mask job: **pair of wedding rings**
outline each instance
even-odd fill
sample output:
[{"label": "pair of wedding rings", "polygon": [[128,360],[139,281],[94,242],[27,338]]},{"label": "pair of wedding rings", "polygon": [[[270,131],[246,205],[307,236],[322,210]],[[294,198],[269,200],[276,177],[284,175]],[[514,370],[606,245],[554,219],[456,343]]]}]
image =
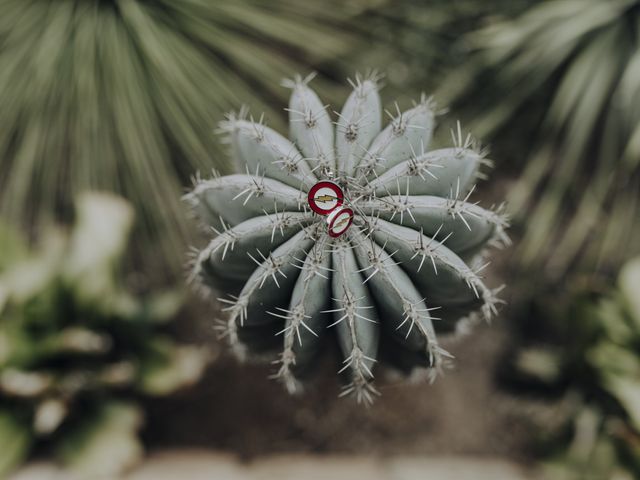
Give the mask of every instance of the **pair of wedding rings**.
[{"label": "pair of wedding rings", "polygon": [[311,209],[316,213],[327,217],[328,233],[331,237],[338,237],[347,231],[353,221],[354,213],[352,209],[343,205],[345,201],[343,190],[336,183],[329,181],[320,181],[313,186],[309,191],[308,196],[308,202]]}]

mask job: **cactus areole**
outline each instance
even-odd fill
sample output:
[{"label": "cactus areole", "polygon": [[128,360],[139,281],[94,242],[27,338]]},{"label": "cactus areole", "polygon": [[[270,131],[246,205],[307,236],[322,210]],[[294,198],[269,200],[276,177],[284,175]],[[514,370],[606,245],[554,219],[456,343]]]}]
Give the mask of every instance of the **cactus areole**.
[{"label": "cactus areole", "polygon": [[408,111],[389,114],[391,121],[383,129],[381,101],[375,76],[352,81],[353,90],[333,124],[329,110],[308,85],[311,76],[283,82],[292,92],[289,108],[290,131],[288,139],[260,122],[247,119],[246,111],[230,115],[221,125],[240,173],[196,181],[194,189],[185,197],[201,220],[216,235],[204,249],[196,252],[192,275],[207,291],[214,291],[222,304],[221,332],[239,354],[275,355],[278,368],[275,375],[291,391],[297,390],[326,346],[335,341],[344,356],[339,372],[345,378],[343,394],[354,394],[359,401],[370,401],[377,392],[373,384],[375,372],[387,367],[407,373],[423,369],[432,380],[451,356],[439,344],[439,334],[455,332],[459,320],[489,319],[496,312],[497,290],[488,288],[481,277],[488,246],[499,246],[508,242],[505,217],[497,210],[486,209],[469,200],[483,166],[490,162],[469,136],[463,137],[459,125],[450,148],[430,149],[435,120],[432,101],[424,96]]}]

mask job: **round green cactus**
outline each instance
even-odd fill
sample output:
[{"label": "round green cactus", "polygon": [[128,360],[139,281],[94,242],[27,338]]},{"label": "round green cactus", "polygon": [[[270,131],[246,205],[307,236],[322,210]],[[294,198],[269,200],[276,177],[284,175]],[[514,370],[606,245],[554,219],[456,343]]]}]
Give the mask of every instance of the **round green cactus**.
[{"label": "round green cactus", "polygon": [[358,400],[370,401],[376,391],[372,382],[377,361],[408,373],[416,367],[426,367],[433,379],[450,355],[440,347],[436,333],[454,331],[456,320],[473,315],[489,318],[496,312],[496,291],[488,288],[479,275],[486,246],[507,243],[505,217],[498,211],[489,211],[469,201],[481,168],[489,162],[468,136],[465,140],[458,127],[453,147],[428,151],[436,121],[432,101],[424,96],[410,110],[391,115],[392,121],[382,129],[382,108],[375,76],[352,81],[353,90],[334,124],[326,107],[308,85],[310,77],[283,82],[292,92],[289,105],[290,141],[261,122],[249,121],[245,111],[229,116],[221,125],[237,165],[244,173],[196,180],[194,189],[186,197],[197,215],[218,235],[202,250],[196,253],[192,278],[201,280],[206,287],[230,294],[222,302],[224,334],[239,353],[261,353],[280,349],[277,377],[293,392],[326,343],[336,338],[344,357],[343,371],[349,378],[343,393],[354,393]]}]

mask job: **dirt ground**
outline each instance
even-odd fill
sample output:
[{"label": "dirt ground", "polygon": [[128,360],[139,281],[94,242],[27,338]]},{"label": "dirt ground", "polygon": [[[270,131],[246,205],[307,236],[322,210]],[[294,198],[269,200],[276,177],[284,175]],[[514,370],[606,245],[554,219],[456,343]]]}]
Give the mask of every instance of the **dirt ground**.
[{"label": "dirt ground", "polygon": [[[215,452],[207,450],[181,449],[153,453],[138,467],[118,478],[122,480],[173,480],[180,478],[191,480],[209,480],[213,479],[236,480],[351,480],[356,479],[379,480],[419,480],[428,479],[451,480],[543,480],[540,472],[500,459],[451,456],[426,457],[390,456],[379,458],[346,455],[324,456],[290,454],[261,457],[251,462],[242,462],[232,454]],[[7,480],[86,480],[86,476],[59,468],[54,464],[43,462],[31,463]]]},{"label": "dirt ground", "polygon": [[442,345],[456,356],[455,366],[432,385],[424,382],[414,384],[388,379],[377,382],[381,395],[372,407],[367,408],[348,398],[338,398],[339,386],[335,373],[340,367],[327,359],[317,373],[317,377],[302,395],[292,397],[276,382],[268,378],[274,366],[240,364],[228,355],[222,355],[212,366],[199,387],[176,398],[156,401],[151,405],[145,437],[152,447],[191,446],[228,450],[247,458],[267,454],[290,452],[385,454],[461,454],[502,456],[521,461],[528,460],[532,419],[539,417],[541,405],[505,392],[496,385],[495,372],[498,362],[503,361],[504,347],[509,338],[505,323],[508,311],[490,325],[480,325],[468,336]]}]

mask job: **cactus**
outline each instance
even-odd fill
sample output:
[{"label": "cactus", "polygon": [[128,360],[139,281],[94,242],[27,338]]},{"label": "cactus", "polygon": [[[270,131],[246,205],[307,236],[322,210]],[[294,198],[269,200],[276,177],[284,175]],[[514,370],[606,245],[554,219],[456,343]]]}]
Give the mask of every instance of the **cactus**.
[{"label": "cactus", "polygon": [[230,115],[220,124],[240,173],[203,180],[196,177],[194,189],[185,196],[196,214],[216,235],[203,250],[195,252],[191,276],[208,289],[221,290],[230,295],[220,299],[225,318],[221,320],[222,333],[240,355],[264,353],[279,349],[277,377],[292,392],[297,390],[326,341],[336,337],[344,358],[340,371],[349,375],[342,394],[354,394],[359,401],[370,402],[377,391],[372,382],[377,361],[405,372],[424,366],[433,380],[451,356],[439,345],[437,333],[452,331],[458,318],[492,317],[499,302],[495,291],[486,286],[480,275],[486,246],[508,243],[505,231],[507,222],[500,209],[489,211],[469,201],[482,166],[490,163],[471,137],[462,135],[459,125],[451,148],[429,150],[436,117],[432,100],[424,96],[408,111],[390,114],[391,122],[382,129],[382,110],[376,74],[351,81],[353,90],[333,126],[328,109],[308,85],[312,76],[282,82],[292,90],[289,106],[290,141],[260,121],[248,120],[246,109]]}]

